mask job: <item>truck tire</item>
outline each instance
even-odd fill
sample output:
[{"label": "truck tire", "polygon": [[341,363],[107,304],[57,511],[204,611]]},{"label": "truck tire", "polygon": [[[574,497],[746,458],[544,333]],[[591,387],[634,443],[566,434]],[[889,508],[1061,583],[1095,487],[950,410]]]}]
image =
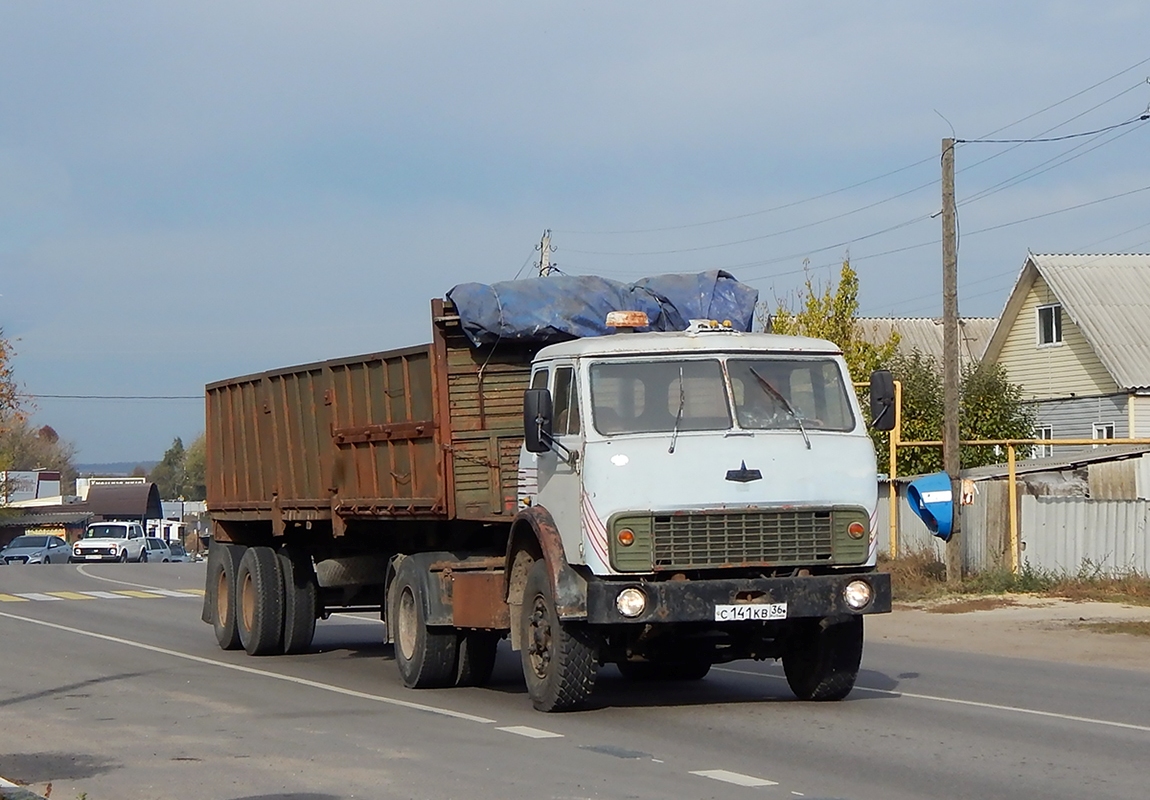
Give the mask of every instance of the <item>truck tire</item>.
[{"label": "truck tire", "polygon": [[394,644],[395,660],[404,684],[409,688],[440,688],[452,685],[456,681],[459,643],[455,628],[428,627],[426,623],[424,589],[426,583],[419,574],[419,566],[409,557],[401,563],[391,586],[391,601],[386,622]]},{"label": "truck tire", "polygon": [[495,663],[501,634],[483,629],[459,632],[459,643],[458,662],[455,682],[457,686],[485,686],[490,680]]},{"label": "truck tire", "polygon": [[284,623],[284,595],[283,578],[278,556],[269,546],[248,547],[240,561],[236,575],[237,623],[240,640],[247,654],[255,656],[282,652]]},{"label": "truck tire", "polygon": [[284,547],[278,555],[284,587],[283,653],[290,655],[304,653],[309,650],[315,632],[317,603],[317,586],[313,567],[308,556]]},{"label": "truck tire", "polygon": [[541,558],[533,564],[529,571],[524,592],[521,616],[521,652],[524,675],[529,695],[535,709],[546,712],[566,711],[581,707],[591,695],[597,674],[597,654],[590,634],[585,626],[559,621],[546,564]]},{"label": "truck tire", "polygon": [[799,700],[836,701],[845,698],[853,688],[861,661],[863,642],[863,616],[854,616],[832,624],[828,620],[815,618],[796,620],[782,657],[784,672],[789,686]]},{"label": "truck tire", "polygon": [[709,672],[712,665],[707,661],[693,659],[678,661],[634,661],[620,662],[616,665],[624,678],[633,681],[665,680],[670,681],[694,681],[703,679]]},{"label": "truck tire", "polygon": [[206,582],[205,612],[208,616],[206,620],[212,623],[219,647],[224,650],[235,650],[242,647],[239,637],[236,614],[236,576],[244,548],[232,544],[213,543],[209,558]]}]

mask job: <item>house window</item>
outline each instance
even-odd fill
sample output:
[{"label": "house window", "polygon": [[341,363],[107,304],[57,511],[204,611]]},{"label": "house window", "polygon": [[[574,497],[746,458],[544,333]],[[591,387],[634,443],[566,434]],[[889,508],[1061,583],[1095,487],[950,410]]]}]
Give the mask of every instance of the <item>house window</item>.
[{"label": "house window", "polygon": [[[1036,445],[1032,450],[1031,458],[1036,458],[1049,457],[1053,456],[1053,445],[1042,444],[1044,445]],[[1054,438],[1052,426],[1040,426],[1035,429],[1035,439],[1050,440]]]},{"label": "house window", "polygon": [[[1115,428],[1114,423],[1101,423],[1097,422],[1093,424],[1093,439],[1115,439]],[[1098,444],[1092,447],[1097,448]]]},{"label": "house window", "polygon": [[1062,340],[1061,305],[1054,305],[1042,306],[1037,309],[1038,317],[1038,346],[1061,344]]}]

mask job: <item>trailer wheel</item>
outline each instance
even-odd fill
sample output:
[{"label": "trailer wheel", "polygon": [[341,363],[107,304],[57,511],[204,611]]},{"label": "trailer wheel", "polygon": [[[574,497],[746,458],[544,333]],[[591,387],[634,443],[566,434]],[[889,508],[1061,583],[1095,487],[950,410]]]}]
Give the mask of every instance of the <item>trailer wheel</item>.
[{"label": "trailer wheel", "polygon": [[268,546],[249,547],[241,559],[236,575],[237,623],[240,641],[249,655],[265,655],[282,652],[284,616],[284,598],[283,577],[277,553]]},{"label": "trailer wheel", "polygon": [[455,682],[457,686],[485,686],[490,680],[495,663],[501,634],[484,630],[460,631],[457,673]]},{"label": "trailer wheel", "polygon": [[302,654],[309,650],[315,632],[317,603],[317,588],[314,570],[308,556],[287,547],[278,554],[284,587],[283,654]]},{"label": "trailer wheel", "polygon": [[406,559],[401,564],[393,581],[387,623],[394,645],[396,663],[405,686],[412,688],[440,688],[455,683],[458,652],[457,634],[454,628],[433,628],[426,625],[423,594],[425,582],[421,580],[415,560]]},{"label": "trailer wheel", "polygon": [[789,686],[800,700],[835,701],[845,698],[853,688],[861,661],[863,642],[863,617],[853,616],[843,621],[831,624],[825,619],[812,618],[796,620],[782,657],[785,675]]},{"label": "trailer wheel", "polygon": [[211,621],[220,648],[224,650],[234,650],[242,647],[238,633],[236,613],[236,576],[244,548],[232,544],[213,543],[209,558],[206,582],[205,612],[208,616],[205,621]]},{"label": "trailer wheel", "polygon": [[541,558],[533,564],[528,574],[524,594],[521,618],[521,651],[524,675],[529,695],[535,708],[547,712],[571,710],[584,704],[592,693],[597,673],[597,653],[586,626],[559,621],[545,562]]}]

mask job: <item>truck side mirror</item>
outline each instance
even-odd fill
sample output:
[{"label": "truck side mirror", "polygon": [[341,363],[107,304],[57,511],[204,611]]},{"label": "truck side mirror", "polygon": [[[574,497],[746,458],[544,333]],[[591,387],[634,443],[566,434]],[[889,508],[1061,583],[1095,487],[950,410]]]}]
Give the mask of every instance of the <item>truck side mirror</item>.
[{"label": "truck side mirror", "polygon": [[551,393],[546,389],[526,389],[524,395],[524,432],[525,446],[528,452],[535,453],[542,453],[547,452],[551,449],[552,439],[552,421],[553,407]]},{"label": "truck side mirror", "polygon": [[893,429],[895,424],[895,391],[893,374],[888,370],[883,369],[874,371],[871,376],[869,393],[870,399],[870,408],[872,420],[871,427],[880,431],[889,431]]}]

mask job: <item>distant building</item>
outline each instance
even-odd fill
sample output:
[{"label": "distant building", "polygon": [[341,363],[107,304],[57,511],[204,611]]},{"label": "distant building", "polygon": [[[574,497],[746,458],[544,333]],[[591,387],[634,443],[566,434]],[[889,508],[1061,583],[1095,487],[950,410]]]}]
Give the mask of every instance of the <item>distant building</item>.
[{"label": "distant building", "polygon": [[50,470],[33,470],[31,471],[0,471],[0,505],[9,505],[61,496],[61,472]]},{"label": "distant building", "polygon": [[[897,318],[858,318],[857,323],[863,340],[875,345],[883,345],[896,331],[900,338],[897,351],[900,355],[909,356],[916,352],[932,358],[941,366],[943,355],[943,331],[941,319],[927,318]],[[959,325],[960,359],[962,363],[981,361],[998,320],[994,318],[960,318]]]}]

